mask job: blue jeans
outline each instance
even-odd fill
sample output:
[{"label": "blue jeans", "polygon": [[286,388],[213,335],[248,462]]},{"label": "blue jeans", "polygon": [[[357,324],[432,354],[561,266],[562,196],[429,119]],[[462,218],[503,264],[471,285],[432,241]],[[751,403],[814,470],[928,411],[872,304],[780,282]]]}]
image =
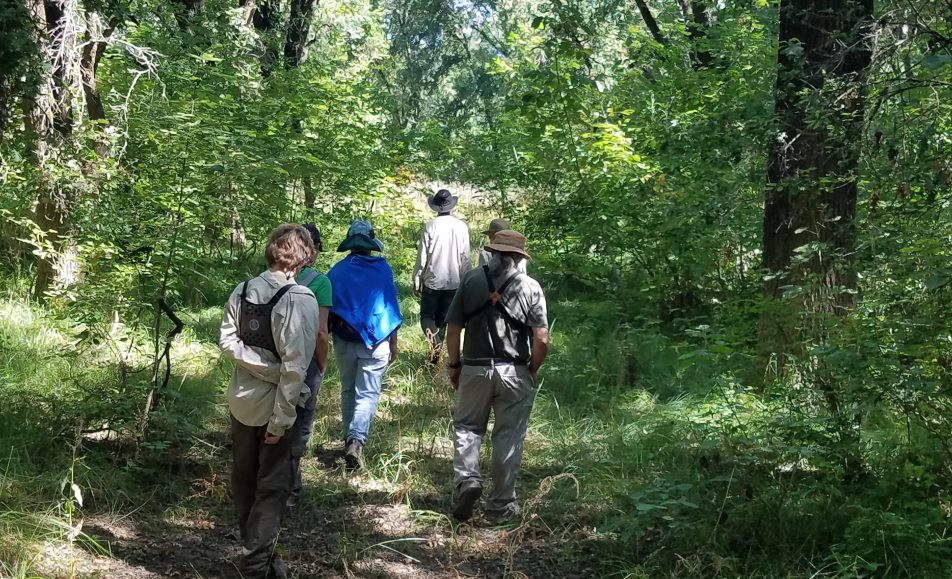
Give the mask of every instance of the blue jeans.
[{"label": "blue jeans", "polygon": [[334,336],[334,346],[341,382],[341,409],[345,441],[353,439],[365,445],[380,396],[382,384],[382,378],[390,357],[389,341],[385,340],[373,348],[368,348],[362,343],[346,341]]}]

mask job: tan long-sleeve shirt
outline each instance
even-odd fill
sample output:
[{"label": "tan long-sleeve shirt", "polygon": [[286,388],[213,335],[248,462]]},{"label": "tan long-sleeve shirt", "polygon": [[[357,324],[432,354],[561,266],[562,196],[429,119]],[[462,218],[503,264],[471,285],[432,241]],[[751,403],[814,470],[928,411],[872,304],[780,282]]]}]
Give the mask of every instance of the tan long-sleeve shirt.
[{"label": "tan long-sleeve shirt", "polygon": [[[304,286],[293,287],[281,298],[272,311],[271,322],[272,332],[277,350],[281,355],[280,360],[270,351],[254,346],[245,345],[238,336],[241,287],[240,283],[230,296],[224,311],[219,343],[224,354],[235,363],[227,395],[230,412],[241,423],[250,426],[268,425],[268,432],[281,437],[294,423],[296,416],[295,406],[304,403],[309,395],[309,389],[303,384],[307,369],[315,350],[318,321],[318,306],[312,292]],[[247,299],[253,303],[266,304],[282,286],[295,282],[267,271],[248,281]]]},{"label": "tan long-sleeve shirt", "polygon": [[419,292],[425,287],[434,290],[453,290],[458,288],[463,275],[471,269],[470,241],[468,227],[462,220],[447,214],[438,216],[425,223],[418,247],[418,254],[413,276],[413,288]]}]

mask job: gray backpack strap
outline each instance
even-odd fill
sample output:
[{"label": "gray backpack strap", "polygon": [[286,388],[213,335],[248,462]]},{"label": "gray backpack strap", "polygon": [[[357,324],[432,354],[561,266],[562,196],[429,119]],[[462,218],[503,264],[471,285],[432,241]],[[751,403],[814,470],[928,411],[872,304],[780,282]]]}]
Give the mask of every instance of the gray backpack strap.
[{"label": "gray backpack strap", "polygon": [[317,271],[312,269],[312,270],[297,278],[296,283],[303,286],[307,287],[312,282],[320,275]]}]

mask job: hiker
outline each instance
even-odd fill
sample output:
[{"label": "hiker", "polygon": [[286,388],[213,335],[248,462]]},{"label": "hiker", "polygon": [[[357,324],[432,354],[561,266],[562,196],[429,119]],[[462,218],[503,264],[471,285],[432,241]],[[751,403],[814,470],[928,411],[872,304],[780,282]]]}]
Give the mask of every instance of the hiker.
[{"label": "hiker", "polygon": [[420,297],[420,316],[421,326],[429,344],[431,353],[429,362],[434,364],[439,361],[446,327],[446,313],[463,276],[471,267],[469,231],[467,225],[461,220],[451,215],[458,202],[458,198],[445,189],[441,189],[428,199],[428,205],[438,215],[425,223],[418,246],[418,254],[413,274],[413,294]]},{"label": "hiker", "polygon": [[239,570],[244,578],[286,577],[286,566],[274,549],[292,484],[292,450],[300,434],[295,425],[309,395],[304,379],[315,351],[319,314],[314,294],[306,288],[295,284],[294,278],[309,261],[314,251],[310,235],[298,224],[282,224],[271,232],[265,251],[268,270],[236,287],[226,304],[221,327],[219,344],[223,352],[236,365],[226,394],[230,411],[233,461],[232,495],[237,513],[243,550]]},{"label": "hiker", "polygon": [[373,251],[383,251],[383,243],[377,238],[370,222],[357,220],[351,224],[346,237],[336,249],[341,252],[350,250],[350,254],[335,264],[327,274],[334,288],[334,304],[330,311],[330,325],[341,381],[341,408],[345,445],[345,462],[348,468],[358,468],[362,460],[362,449],[366,444],[381,391],[383,374],[388,364],[396,360],[398,353],[397,331],[402,321],[393,273],[385,258],[371,255]]},{"label": "hiker", "polygon": [[[496,218],[490,221],[489,228],[481,233],[488,236],[490,244],[495,236],[499,231],[512,229],[510,222],[503,218]],[[491,252],[484,247],[479,250],[478,259],[478,266],[481,267],[488,264],[491,258]],[[518,264],[519,271],[526,274],[526,260],[520,260]]]},{"label": "hiker", "polygon": [[[545,297],[538,282],[519,270],[519,263],[530,258],[525,249],[526,238],[517,231],[501,230],[485,248],[492,254],[488,264],[466,274],[448,312],[447,352],[450,381],[457,392],[457,403],[453,413],[454,435],[454,468],[456,488],[453,516],[461,522],[470,518],[483,490],[483,480],[479,468],[480,447],[487,428],[490,412],[494,414],[491,469],[493,486],[484,511],[488,518],[503,522],[519,513],[515,489],[528,422],[536,390],[536,376],[548,351],[549,343]],[[460,334],[466,328],[462,359],[460,355]]]},{"label": "hiker", "polygon": [[304,266],[296,278],[297,283],[310,289],[316,298],[319,309],[316,349],[307,370],[304,382],[310,393],[298,423],[300,435],[293,451],[294,478],[288,504],[291,507],[295,506],[303,488],[301,468],[301,460],[305,453],[313,428],[316,410],[317,398],[323,378],[326,372],[329,349],[328,317],[330,309],[333,304],[331,283],[328,277],[312,267],[323,248],[320,231],[314,223],[307,223],[302,226],[307,230],[314,246],[313,256],[308,261],[309,265]]}]

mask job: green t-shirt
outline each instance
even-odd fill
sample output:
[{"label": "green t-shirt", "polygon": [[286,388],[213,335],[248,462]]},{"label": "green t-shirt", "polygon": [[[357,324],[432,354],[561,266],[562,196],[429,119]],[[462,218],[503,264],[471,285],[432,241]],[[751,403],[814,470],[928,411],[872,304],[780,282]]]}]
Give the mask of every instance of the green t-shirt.
[{"label": "green t-shirt", "polygon": [[[313,278],[307,286],[313,293],[317,300],[319,307],[332,307],[332,287],[330,279],[325,274],[317,273],[316,277]],[[304,267],[297,277],[297,281],[306,277],[310,277],[309,272],[316,271],[309,267]]]}]

